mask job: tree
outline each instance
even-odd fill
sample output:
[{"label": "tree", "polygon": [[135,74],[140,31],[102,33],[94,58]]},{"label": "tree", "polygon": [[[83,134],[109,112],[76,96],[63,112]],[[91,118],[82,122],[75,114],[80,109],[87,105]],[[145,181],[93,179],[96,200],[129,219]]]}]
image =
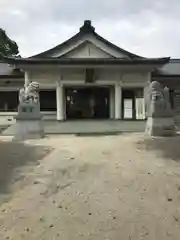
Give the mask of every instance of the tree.
[{"label": "tree", "polygon": [[4,30],[0,28],[0,59],[3,59],[4,57],[17,56],[18,56],[19,52],[18,46],[17,43],[9,38]]}]

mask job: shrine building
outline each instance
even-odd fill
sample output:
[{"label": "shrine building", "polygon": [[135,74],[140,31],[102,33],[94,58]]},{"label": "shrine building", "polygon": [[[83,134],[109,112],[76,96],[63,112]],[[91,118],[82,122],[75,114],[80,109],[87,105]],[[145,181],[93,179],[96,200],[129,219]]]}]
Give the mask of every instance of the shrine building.
[{"label": "shrine building", "polygon": [[146,58],[127,51],[117,46],[105,39],[97,33],[89,20],[86,20],[77,33],[68,40],[53,48],[33,56],[26,58],[7,58],[5,62],[0,62],[0,122],[2,118],[10,119],[17,114],[18,98],[18,91],[24,84],[33,81],[40,83],[40,105],[43,118],[60,121],[64,121],[76,119],[94,119],[131,120],[142,121],[146,119],[146,111],[144,101],[144,89],[150,81],[155,80],[159,81],[170,88],[171,103],[177,122],[180,120],[180,60],[167,57],[161,58]]}]

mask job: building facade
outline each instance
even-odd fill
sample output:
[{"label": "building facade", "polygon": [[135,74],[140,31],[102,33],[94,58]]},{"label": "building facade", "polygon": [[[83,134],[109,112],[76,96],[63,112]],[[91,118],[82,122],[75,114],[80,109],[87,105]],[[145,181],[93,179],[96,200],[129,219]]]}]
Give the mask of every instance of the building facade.
[{"label": "building facade", "polygon": [[63,121],[73,119],[99,119],[130,120],[145,120],[146,114],[144,100],[144,89],[150,81],[157,80],[171,88],[172,105],[178,118],[180,110],[180,104],[178,107],[178,87],[180,90],[180,60],[172,60],[169,58],[145,58],[129,52],[116,46],[99,35],[95,32],[95,28],[91,25],[91,21],[85,21],[78,33],[68,40],[61,44],[47,51],[28,58],[8,58],[6,63],[0,63],[0,114],[1,118],[10,118],[16,115],[18,102],[18,90],[30,81],[37,81],[40,85],[40,101],[41,109],[44,119],[55,119],[59,121]]}]

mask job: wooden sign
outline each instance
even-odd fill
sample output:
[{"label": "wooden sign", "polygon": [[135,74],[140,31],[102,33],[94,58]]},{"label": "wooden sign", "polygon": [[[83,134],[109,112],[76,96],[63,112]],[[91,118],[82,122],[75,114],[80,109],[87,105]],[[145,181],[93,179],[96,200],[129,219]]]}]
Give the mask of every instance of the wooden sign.
[{"label": "wooden sign", "polygon": [[85,80],[85,82],[89,83],[93,83],[95,79],[94,78],[94,69],[86,69]]}]

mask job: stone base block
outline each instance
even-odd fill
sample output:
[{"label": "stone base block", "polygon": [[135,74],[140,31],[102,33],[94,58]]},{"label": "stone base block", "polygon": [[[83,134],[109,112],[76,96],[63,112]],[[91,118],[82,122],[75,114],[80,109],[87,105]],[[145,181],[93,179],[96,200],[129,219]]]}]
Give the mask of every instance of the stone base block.
[{"label": "stone base block", "polygon": [[42,121],[38,120],[17,120],[15,124],[14,125],[14,136],[13,140],[19,140],[17,141],[31,139],[36,139],[43,138],[44,136],[44,132],[42,124]]},{"label": "stone base block", "polygon": [[153,136],[171,136],[175,135],[175,128],[174,119],[170,117],[168,118],[158,118],[148,117],[146,125],[146,127],[145,131],[148,135]]}]

